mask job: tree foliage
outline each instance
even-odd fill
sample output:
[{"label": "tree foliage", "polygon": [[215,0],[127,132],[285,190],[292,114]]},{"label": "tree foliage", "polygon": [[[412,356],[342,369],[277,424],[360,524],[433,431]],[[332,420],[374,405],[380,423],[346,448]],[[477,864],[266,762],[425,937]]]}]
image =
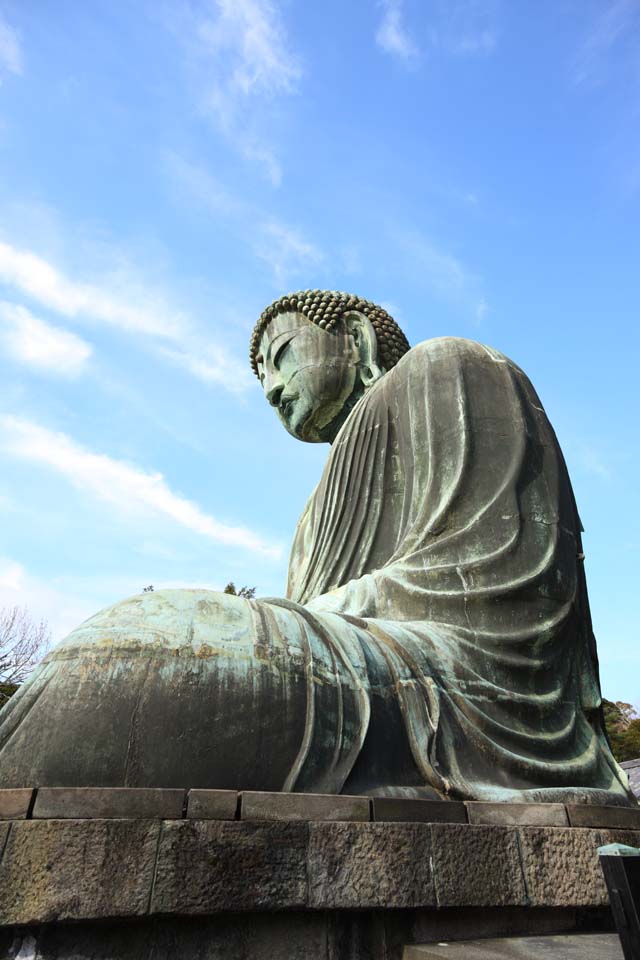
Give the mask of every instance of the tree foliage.
[{"label": "tree foliage", "polygon": [[252,599],[255,597],[256,589],[255,587],[250,587],[244,586],[236,590],[235,584],[231,581],[225,586],[223,593],[233,595],[248,599]]},{"label": "tree foliage", "polygon": [[4,704],[26,678],[45,653],[50,643],[51,636],[48,625],[43,621],[37,622],[31,619],[26,608],[14,607],[0,609],[0,707]]},{"label": "tree foliage", "polygon": [[603,709],[606,727],[614,757],[620,762],[640,758],[640,717],[633,705],[623,702],[613,702],[603,699]]}]

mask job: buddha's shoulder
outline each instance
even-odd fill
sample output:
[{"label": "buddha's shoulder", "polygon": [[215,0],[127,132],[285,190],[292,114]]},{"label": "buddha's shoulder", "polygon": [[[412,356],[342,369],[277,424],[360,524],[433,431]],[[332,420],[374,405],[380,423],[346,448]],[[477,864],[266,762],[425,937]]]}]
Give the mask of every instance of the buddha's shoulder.
[{"label": "buddha's shoulder", "polygon": [[474,340],[458,337],[444,336],[426,340],[416,345],[404,355],[400,363],[414,364],[445,363],[468,363],[483,362],[512,364],[504,354],[492,347]]}]

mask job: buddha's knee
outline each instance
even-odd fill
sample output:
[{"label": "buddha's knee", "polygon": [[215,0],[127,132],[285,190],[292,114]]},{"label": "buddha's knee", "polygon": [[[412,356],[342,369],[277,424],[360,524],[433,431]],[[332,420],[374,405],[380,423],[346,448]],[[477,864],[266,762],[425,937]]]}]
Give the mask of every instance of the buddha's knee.
[{"label": "buddha's knee", "polygon": [[280,789],[299,749],[306,707],[305,679],[297,661],[284,658],[278,651],[267,656],[256,631],[255,609],[243,599],[207,591],[175,590],[144,594],[106,609],[79,627],[50,654],[0,723],[0,786],[25,785],[34,781],[42,785],[170,786]]}]

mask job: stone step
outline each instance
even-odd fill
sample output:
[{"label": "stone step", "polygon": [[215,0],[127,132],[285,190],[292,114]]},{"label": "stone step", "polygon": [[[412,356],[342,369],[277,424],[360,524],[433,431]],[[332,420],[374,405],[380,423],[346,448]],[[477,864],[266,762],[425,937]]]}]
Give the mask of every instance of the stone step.
[{"label": "stone step", "polygon": [[0,820],[45,819],[139,818],[237,820],[305,820],[310,822],[328,820],[421,823],[446,823],[504,827],[557,827],[640,830],[640,806],[623,807],[584,804],[447,801],[406,798],[225,790],[221,789],[137,787],[50,787],[0,788]]},{"label": "stone step", "polygon": [[403,960],[469,960],[624,960],[623,953],[617,934],[576,934],[572,935],[560,935],[519,937],[479,940],[453,941],[404,947]]}]

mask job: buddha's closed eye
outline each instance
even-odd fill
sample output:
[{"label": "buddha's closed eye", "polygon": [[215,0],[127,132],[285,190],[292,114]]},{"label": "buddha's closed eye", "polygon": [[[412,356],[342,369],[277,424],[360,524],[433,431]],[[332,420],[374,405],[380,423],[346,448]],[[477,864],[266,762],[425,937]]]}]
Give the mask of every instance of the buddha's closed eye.
[{"label": "buddha's closed eye", "polygon": [[291,339],[287,340],[281,344],[278,347],[273,358],[273,364],[276,369],[279,369],[282,361],[286,355],[291,343]]}]

